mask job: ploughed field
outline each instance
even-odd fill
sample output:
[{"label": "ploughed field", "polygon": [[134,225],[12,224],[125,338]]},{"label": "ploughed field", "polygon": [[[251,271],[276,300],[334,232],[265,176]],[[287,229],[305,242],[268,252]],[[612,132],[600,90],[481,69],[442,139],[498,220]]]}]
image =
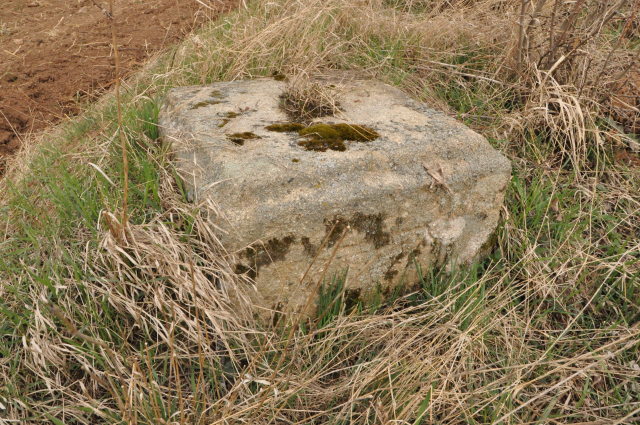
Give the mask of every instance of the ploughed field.
[{"label": "ploughed field", "polygon": [[[28,134],[39,131],[67,116],[77,114],[85,103],[94,99],[114,84],[113,53],[111,43],[111,22],[108,16],[110,2],[102,0],[4,0],[0,9],[0,173],[2,173],[7,158],[18,150]],[[122,68],[120,72],[126,76],[138,68],[154,53],[174,43],[198,25],[231,8],[236,1],[205,0],[201,2],[193,0],[114,0],[114,16]]]}]

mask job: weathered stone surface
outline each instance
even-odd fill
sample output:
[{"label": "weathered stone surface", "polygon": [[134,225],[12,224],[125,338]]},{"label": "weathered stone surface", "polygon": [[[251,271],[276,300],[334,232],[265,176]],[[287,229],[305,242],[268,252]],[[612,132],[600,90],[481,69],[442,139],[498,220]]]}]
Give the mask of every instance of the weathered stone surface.
[{"label": "weathered stone surface", "polygon": [[193,196],[197,198],[209,197],[218,204],[224,216],[216,223],[227,230],[220,238],[229,251],[236,255],[237,273],[247,273],[256,278],[255,302],[268,308],[279,305],[297,308],[305,304],[324,267],[330,260],[325,279],[348,268],[347,288],[364,292],[379,285],[384,288],[403,282],[411,284],[416,280],[415,261],[425,270],[436,265],[450,267],[472,261],[480,255],[496,227],[511,169],[507,159],[491,147],[485,139],[462,124],[411,99],[399,90],[379,82],[350,80],[335,83],[341,110],[336,116],[318,118],[313,122],[358,124],[372,128],[381,137],[369,142],[345,142],[346,151],[309,151],[298,144],[302,138],[295,132],[284,133],[266,130],[266,125],[291,122],[279,105],[279,97],[285,88],[285,83],[268,79],[217,83],[210,86],[177,88],[169,92],[160,115],[161,135],[173,144],[179,168]]}]

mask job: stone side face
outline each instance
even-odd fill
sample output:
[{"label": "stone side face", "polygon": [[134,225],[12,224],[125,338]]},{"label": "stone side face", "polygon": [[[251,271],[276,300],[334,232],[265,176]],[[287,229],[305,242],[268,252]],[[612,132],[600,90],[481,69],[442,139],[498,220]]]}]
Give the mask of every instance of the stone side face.
[{"label": "stone side face", "polygon": [[[303,306],[321,275],[327,278],[348,269],[347,288],[363,294],[379,285],[383,288],[416,281],[416,262],[425,271],[434,266],[450,267],[471,262],[479,256],[496,227],[511,169],[507,159],[491,147],[485,139],[462,124],[411,99],[397,89],[374,81],[348,81],[336,83],[341,111],[337,116],[318,118],[315,122],[360,124],[373,128],[381,137],[366,143],[348,142],[346,151],[309,151],[298,145],[301,138],[297,133],[280,133],[267,130],[266,125],[291,121],[279,107],[279,96],[285,88],[285,83],[267,79],[172,89],[168,94],[160,115],[161,136],[173,144],[179,168],[194,199],[210,198],[219,205],[222,216],[217,218],[222,242],[235,257],[237,273],[247,273],[256,279],[254,301],[268,309],[279,305],[293,310]],[[250,132],[257,137],[234,142],[231,135]]]}]

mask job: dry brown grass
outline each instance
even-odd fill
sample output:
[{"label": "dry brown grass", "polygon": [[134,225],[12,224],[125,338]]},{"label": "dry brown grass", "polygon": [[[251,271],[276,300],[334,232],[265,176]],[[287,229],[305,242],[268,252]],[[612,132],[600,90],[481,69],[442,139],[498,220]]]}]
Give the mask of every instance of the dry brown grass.
[{"label": "dry brown grass", "polygon": [[[347,3],[338,1],[320,2],[289,2],[284,6],[268,3],[255,5],[256,13],[244,23],[241,30],[225,34],[221,40],[194,40],[198,52],[191,58],[203,82],[206,75],[223,75],[229,79],[246,78],[272,69],[290,75],[306,75],[322,73],[327,68],[354,68],[353,55],[363,55],[357,66],[361,76],[381,77],[404,87],[408,92],[451,111],[451,102],[444,103],[439,89],[449,90],[454,85],[464,94],[483,81],[487,97],[464,115],[471,118],[489,113],[501,121],[490,123],[498,136],[524,142],[534,133],[546,132],[559,161],[569,160],[576,169],[583,168],[587,150],[604,146],[604,139],[622,146],[626,143],[619,131],[596,120],[611,108],[612,92],[637,64],[638,56],[631,48],[637,43],[637,31],[624,30],[635,26],[638,4],[630,0],[583,1],[567,2],[550,0],[404,1],[370,1]],[[214,63],[207,58],[222,54],[229,56],[225,61]],[[390,67],[405,70],[407,75],[389,75]],[[629,105],[626,114],[637,112],[637,106]],[[229,37],[240,37],[239,43]],[[371,44],[372,38],[381,45]]]},{"label": "dry brown grass", "polygon": [[337,95],[330,87],[319,83],[310,81],[308,77],[301,77],[299,76],[289,83],[286,90],[281,97],[281,106],[293,122],[310,122],[313,118],[327,116],[334,116],[340,111],[339,104],[336,99]]}]

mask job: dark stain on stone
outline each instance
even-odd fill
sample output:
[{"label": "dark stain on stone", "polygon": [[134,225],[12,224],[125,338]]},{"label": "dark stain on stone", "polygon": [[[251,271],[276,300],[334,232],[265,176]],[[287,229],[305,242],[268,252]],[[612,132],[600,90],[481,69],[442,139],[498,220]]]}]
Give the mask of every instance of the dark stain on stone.
[{"label": "dark stain on stone", "polygon": [[360,213],[356,213],[350,221],[350,225],[357,231],[365,235],[365,239],[373,244],[374,248],[378,249],[390,243],[391,237],[389,233],[384,230],[384,218],[381,213],[377,214],[367,215]]},{"label": "dark stain on stone", "polygon": [[336,216],[332,220],[324,219],[325,230],[325,234],[327,239],[327,247],[333,247],[338,241],[341,237],[348,225],[348,221],[342,217]]},{"label": "dark stain on stone", "polygon": [[496,246],[498,243],[498,235],[496,231],[493,231],[487,238],[485,242],[482,245],[479,251],[481,256],[482,255],[488,255],[493,252],[496,248]]},{"label": "dark stain on stone", "polygon": [[255,279],[258,275],[260,268],[271,264],[278,261],[283,261],[290,250],[291,246],[296,240],[292,234],[281,239],[275,238],[270,239],[264,244],[260,244],[254,247],[248,247],[241,253],[241,257],[247,260],[248,265],[236,264],[235,268],[235,272],[239,274],[247,274],[250,278]]},{"label": "dark stain on stone", "polygon": [[384,278],[386,281],[390,281],[399,273],[398,270],[390,269],[388,269],[384,274]]},{"label": "dark stain on stone", "polygon": [[244,145],[245,140],[260,139],[261,137],[251,132],[239,132],[241,133],[236,133],[228,134],[227,137],[230,141],[236,144],[241,146]]},{"label": "dark stain on stone", "polygon": [[206,100],[208,101],[204,101],[198,102],[193,105],[192,105],[190,109],[196,109],[207,106],[212,105],[214,105],[222,103],[221,101],[215,100]]},{"label": "dark stain on stone", "polygon": [[222,115],[224,117],[221,122],[218,126],[220,128],[224,127],[227,124],[233,119],[239,116],[240,114],[241,113],[230,111],[218,115]]},{"label": "dark stain on stone", "polygon": [[345,304],[346,311],[348,312],[357,307],[358,303],[360,302],[362,293],[361,288],[355,288],[351,289],[346,289],[344,295],[343,299]]},{"label": "dark stain on stone", "polygon": [[394,257],[393,264],[397,264],[397,262],[403,258],[405,254],[404,255],[404,251],[402,251]]},{"label": "dark stain on stone", "polygon": [[398,216],[395,220],[395,223],[396,227],[400,227],[404,220],[402,217]]},{"label": "dark stain on stone", "polygon": [[407,257],[407,261],[405,265],[405,269],[413,265],[413,263],[417,257],[422,253],[421,248],[425,246],[427,244],[426,243],[423,239],[422,241],[418,243],[414,249],[409,253]]},{"label": "dark stain on stone", "polygon": [[311,243],[310,238],[306,237],[302,237],[301,239],[301,243],[303,247],[303,250],[306,255],[310,257],[315,257],[317,253],[318,249],[318,248],[315,244]]},{"label": "dark stain on stone", "polygon": [[384,218],[382,214],[364,214],[357,212],[349,220],[338,216],[331,220],[325,220],[325,227],[328,240],[327,247],[332,247],[340,238],[348,225],[358,232],[364,235],[365,240],[369,242],[377,249],[389,244],[391,240],[391,236],[389,232],[385,231],[384,226]]},{"label": "dark stain on stone", "polygon": [[396,265],[405,255],[404,251],[402,251],[394,257],[386,272],[384,274],[384,278],[386,281],[390,281],[399,273],[398,270],[393,269]]},{"label": "dark stain on stone", "polygon": [[245,274],[253,280],[256,276],[255,271],[249,267],[243,264],[239,263],[237,263],[234,268],[234,273],[237,274]]}]

